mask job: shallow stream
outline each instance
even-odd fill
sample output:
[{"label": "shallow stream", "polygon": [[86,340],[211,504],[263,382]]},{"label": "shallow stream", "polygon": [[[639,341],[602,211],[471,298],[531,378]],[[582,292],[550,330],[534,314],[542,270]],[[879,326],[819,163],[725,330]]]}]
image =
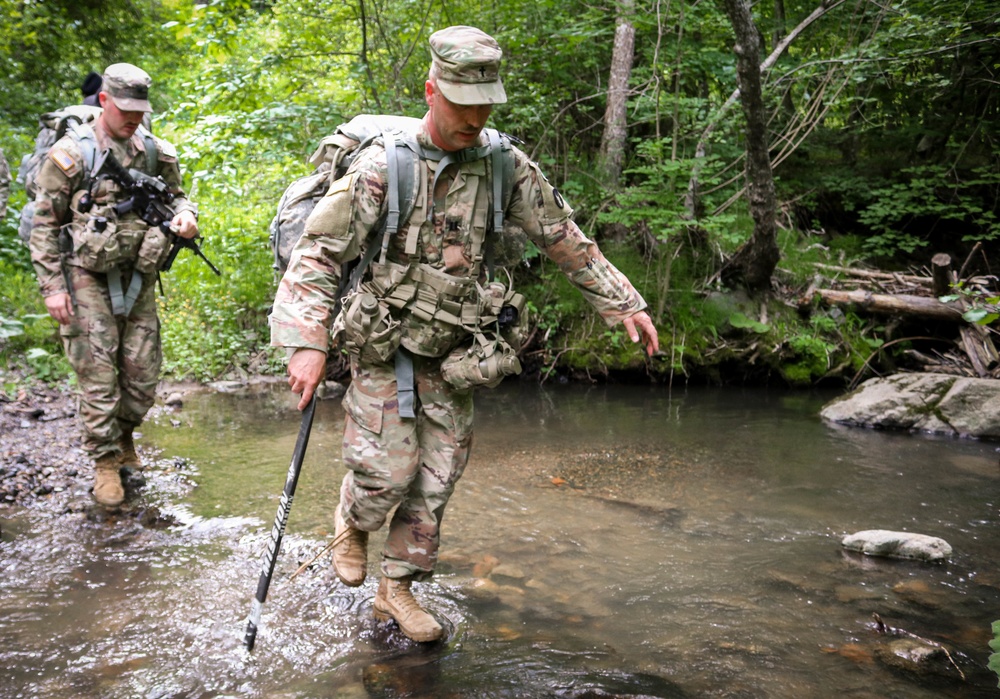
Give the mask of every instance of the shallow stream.
[{"label": "shallow stream", "polygon": [[[444,644],[416,645],[370,615],[378,575],[373,555],[368,583],[354,590],[333,581],[327,556],[290,579],[329,540],[340,477],[339,446],[344,413],[336,399],[321,404],[254,652],[242,648],[245,623],[299,423],[292,396],[281,389],[189,395],[182,409],[159,408],[138,443],[152,462],[125,515],[104,520],[93,512],[58,515],[37,509],[0,510],[0,697],[193,698],[431,697],[435,698],[590,697],[998,697],[997,678],[986,667],[991,622],[1000,618],[1000,469],[996,444],[835,427],[820,422],[817,410],[833,395],[734,389],[510,385],[479,395],[473,457],[444,521],[442,561],[434,582],[415,586],[416,594],[448,627]],[[877,527],[941,536],[955,548],[949,564],[935,565],[860,557],[840,549],[843,535]],[[942,644],[950,652],[924,675],[890,665],[885,658],[889,642],[907,634]],[[895,637],[878,633],[873,614],[898,631]]]}]

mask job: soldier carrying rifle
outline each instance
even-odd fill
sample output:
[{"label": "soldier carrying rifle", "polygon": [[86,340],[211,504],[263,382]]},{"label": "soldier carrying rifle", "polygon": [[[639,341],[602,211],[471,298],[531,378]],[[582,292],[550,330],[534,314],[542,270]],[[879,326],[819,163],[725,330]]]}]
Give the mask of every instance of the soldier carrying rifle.
[{"label": "soldier carrying rifle", "polygon": [[[140,127],[144,115],[152,111],[148,98],[150,76],[134,65],[119,63],[105,69],[99,100],[103,111],[93,123],[76,125],[51,148],[39,172],[30,240],[31,256],[48,312],[57,320],[66,355],[79,381],[82,445],[95,463],[94,498],[103,506],[114,509],[125,500],[120,470],[143,468],[134,447],[133,433],[153,404],[161,362],[161,342],[155,295],[156,274],[170,253],[171,236],[190,241],[198,235],[197,208],[183,193],[175,147]],[[149,223],[148,207],[135,206],[136,191],[111,176],[94,176],[109,156],[126,172],[141,173],[164,183],[169,194],[169,209],[162,209],[164,221]]]}]

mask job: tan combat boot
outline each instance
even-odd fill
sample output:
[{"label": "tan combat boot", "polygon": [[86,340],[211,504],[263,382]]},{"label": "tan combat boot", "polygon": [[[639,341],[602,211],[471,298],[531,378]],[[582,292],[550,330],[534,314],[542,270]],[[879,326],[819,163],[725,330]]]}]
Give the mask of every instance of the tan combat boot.
[{"label": "tan combat boot", "polygon": [[144,466],[135,449],[132,430],[124,430],[118,443],[121,448],[121,453],[119,456],[119,467],[127,467],[139,471],[143,470]]},{"label": "tan combat boot", "polygon": [[373,606],[374,616],[380,621],[386,621],[390,618],[395,620],[404,634],[414,641],[427,642],[439,640],[444,634],[444,630],[431,614],[422,608],[411,593],[411,578],[393,579],[382,576]]},{"label": "tan combat boot", "polygon": [[102,456],[95,461],[95,483],[93,489],[93,496],[97,502],[107,508],[119,507],[124,500],[124,491],[119,470],[119,456],[113,453]]},{"label": "tan combat boot", "polygon": [[368,532],[352,528],[347,524],[342,515],[341,510],[342,505],[338,504],[335,513],[335,539],[340,541],[333,549],[333,564],[336,575],[346,586],[357,587],[363,583],[366,577]]}]

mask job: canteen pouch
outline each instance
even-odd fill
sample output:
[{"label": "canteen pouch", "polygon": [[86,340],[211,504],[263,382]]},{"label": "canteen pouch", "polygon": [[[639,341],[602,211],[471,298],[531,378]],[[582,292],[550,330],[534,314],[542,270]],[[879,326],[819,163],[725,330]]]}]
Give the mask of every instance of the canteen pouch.
[{"label": "canteen pouch", "polygon": [[345,345],[348,351],[363,361],[371,363],[387,363],[400,345],[401,335],[400,323],[391,316],[387,307],[379,302],[373,294],[366,292],[355,292],[344,299],[340,323],[344,337]]}]

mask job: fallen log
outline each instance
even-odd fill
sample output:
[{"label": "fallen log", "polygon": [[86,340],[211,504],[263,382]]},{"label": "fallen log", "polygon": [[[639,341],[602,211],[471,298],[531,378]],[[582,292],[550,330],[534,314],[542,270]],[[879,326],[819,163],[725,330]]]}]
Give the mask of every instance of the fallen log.
[{"label": "fallen log", "polygon": [[821,263],[814,263],[814,267],[822,270],[841,273],[850,276],[871,279],[900,282],[923,286],[930,285],[932,282],[931,278],[911,275],[905,275],[893,272],[885,272],[853,268],[849,268]]},{"label": "fallen log", "polygon": [[960,334],[963,348],[979,378],[985,378],[990,376],[991,370],[995,368],[1000,360],[996,349],[986,329],[977,325],[973,325],[960,328]]},{"label": "fallen log", "polygon": [[[958,322],[962,320],[962,309],[956,303],[944,303],[935,298],[900,294],[896,295],[876,294],[862,290],[846,291],[827,289],[814,289],[813,294],[818,295],[823,302],[833,305],[855,305],[867,312],[891,315],[909,315],[932,319]],[[804,298],[806,304],[812,301]]]}]

